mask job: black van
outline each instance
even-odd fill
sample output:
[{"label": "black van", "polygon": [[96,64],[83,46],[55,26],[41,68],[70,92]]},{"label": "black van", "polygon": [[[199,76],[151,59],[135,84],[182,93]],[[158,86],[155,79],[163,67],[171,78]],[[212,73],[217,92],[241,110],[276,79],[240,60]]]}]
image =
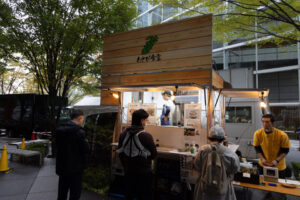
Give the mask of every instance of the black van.
[{"label": "black van", "polygon": [[117,118],[118,108],[115,106],[99,106],[98,108],[90,109],[76,107],[79,109],[83,110],[86,116],[84,126],[86,133],[87,138],[90,144],[91,149],[90,160],[95,164],[100,164],[98,163],[110,165],[111,157],[111,144],[113,140],[113,135],[115,123]]},{"label": "black van", "polygon": [[[40,132],[49,131],[51,130],[49,121],[50,107],[50,100],[49,95],[29,94],[10,94],[6,95],[0,95],[0,129],[5,130],[6,135],[10,137],[24,137],[28,139],[30,138],[33,130]],[[60,103],[63,109],[67,106],[68,102],[67,98],[57,97],[56,101],[58,106]]]},{"label": "black van", "polygon": [[84,127],[86,131],[86,135],[89,142],[91,148],[91,152],[89,156],[88,169],[86,169],[83,178],[84,185],[99,190],[107,190],[109,187],[111,179],[111,165],[112,151],[111,144],[113,140],[113,136],[115,124],[118,114],[118,108],[110,106],[94,106],[94,108],[89,109],[81,107],[75,107],[75,109],[80,109],[84,112],[86,117]]}]

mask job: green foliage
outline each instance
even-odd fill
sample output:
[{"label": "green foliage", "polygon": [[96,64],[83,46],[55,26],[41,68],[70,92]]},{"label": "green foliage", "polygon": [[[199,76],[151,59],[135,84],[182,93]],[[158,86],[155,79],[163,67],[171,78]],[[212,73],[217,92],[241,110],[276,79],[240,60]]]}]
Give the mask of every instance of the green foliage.
[{"label": "green foliage", "polygon": [[[5,73],[9,70],[7,69],[8,61],[13,58],[12,51],[8,44],[8,42],[5,36],[4,37],[5,30],[1,28],[0,29],[0,75],[6,74]],[[0,28],[4,23],[5,25],[5,20],[9,15],[9,9],[1,0],[0,2]],[[4,18],[1,16],[5,16]]]},{"label": "green foliage", "polygon": [[87,168],[84,172],[83,179],[83,188],[98,193],[102,195],[106,195],[109,188],[110,178],[110,168],[108,167],[103,167],[99,166],[101,167],[91,167]]},{"label": "green foliage", "polygon": [[144,55],[148,53],[149,53],[153,46],[158,40],[158,36],[156,35],[154,36],[148,36],[146,39],[147,42],[146,43],[144,46],[143,51],[142,49],[142,54]]},{"label": "green foliage", "polygon": [[27,145],[26,145],[25,149],[27,150],[36,151],[40,152],[42,155],[42,157],[46,157],[45,156],[48,152],[46,150],[44,145],[47,145],[47,148],[49,144],[45,144],[41,142],[37,142],[39,143],[34,143]]},{"label": "green foliage", "polygon": [[93,97],[99,96],[100,99],[100,93],[98,88],[97,87],[99,86],[99,82],[98,79],[91,76],[85,76],[87,77],[82,77],[82,78],[75,82],[71,88],[71,90],[68,95],[68,103],[69,105],[73,105],[77,103],[79,101],[85,96],[89,95],[90,96],[95,96]]},{"label": "green foliage", "polygon": [[294,176],[298,179],[296,180],[300,180],[300,163],[296,162],[291,162],[291,164],[293,168]]},{"label": "green foliage", "polygon": [[166,5],[186,9],[190,9],[183,14],[189,16],[208,14],[213,14],[213,34],[214,40],[222,42],[229,42],[237,38],[254,38],[256,33],[257,33],[259,37],[272,36],[271,41],[278,43],[282,43],[287,41],[294,42],[299,41],[300,35],[300,23],[299,19],[300,13],[300,5],[298,0],[284,0],[280,1],[272,0],[231,0],[227,1],[211,0],[149,0],[150,3],[155,4],[161,3],[161,5]]}]

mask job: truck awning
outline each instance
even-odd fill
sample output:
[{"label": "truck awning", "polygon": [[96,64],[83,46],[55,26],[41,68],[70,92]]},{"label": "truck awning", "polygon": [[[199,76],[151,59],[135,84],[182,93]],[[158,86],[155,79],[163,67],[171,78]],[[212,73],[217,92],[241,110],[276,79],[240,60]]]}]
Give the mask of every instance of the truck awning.
[{"label": "truck awning", "polygon": [[263,96],[264,97],[268,97],[269,91],[268,89],[247,89],[241,88],[243,89],[234,88],[230,88],[232,89],[222,89],[221,94],[225,96],[225,97],[232,98],[259,98]]}]

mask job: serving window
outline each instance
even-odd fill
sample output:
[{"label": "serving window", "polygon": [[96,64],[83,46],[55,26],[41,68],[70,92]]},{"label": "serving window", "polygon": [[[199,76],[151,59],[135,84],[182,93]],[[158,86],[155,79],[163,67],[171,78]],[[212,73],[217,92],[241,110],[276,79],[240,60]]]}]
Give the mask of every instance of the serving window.
[{"label": "serving window", "polygon": [[[161,91],[123,92],[122,102],[122,125],[130,125],[131,121],[132,113],[136,110],[143,108],[148,112],[149,116],[148,125],[165,126],[182,126],[188,128],[194,128],[196,127],[206,129],[207,125],[207,115],[206,110],[208,99],[207,90],[201,89],[197,90],[183,90],[174,92],[170,90]],[[212,92],[213,103],[214,111],[213,113],[214,123],[223,126],[225,122],[222,121],[222,114],[224,117],[224,103],[223,96],[217,91]]]}]

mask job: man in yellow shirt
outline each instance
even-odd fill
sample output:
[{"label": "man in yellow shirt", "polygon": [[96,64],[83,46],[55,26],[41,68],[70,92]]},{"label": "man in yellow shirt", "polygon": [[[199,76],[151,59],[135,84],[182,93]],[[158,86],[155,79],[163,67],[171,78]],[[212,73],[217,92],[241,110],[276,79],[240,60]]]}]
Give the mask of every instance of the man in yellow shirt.
[{"label": "man in yellow shirt", "polygon": [[290,146],[290,142],[288,137],[286,133],[280,130],[273,127],[274,117],[270,114],[266,114],[262,116],[262,122],[263,128],[258,130],[254,134],[254,146],[259,157],[259,168],[260,174],[263,174],[263,167],[265,166],[278,168],[280,178],[285,178],[286,165],[285,158],[289,151]]}]

